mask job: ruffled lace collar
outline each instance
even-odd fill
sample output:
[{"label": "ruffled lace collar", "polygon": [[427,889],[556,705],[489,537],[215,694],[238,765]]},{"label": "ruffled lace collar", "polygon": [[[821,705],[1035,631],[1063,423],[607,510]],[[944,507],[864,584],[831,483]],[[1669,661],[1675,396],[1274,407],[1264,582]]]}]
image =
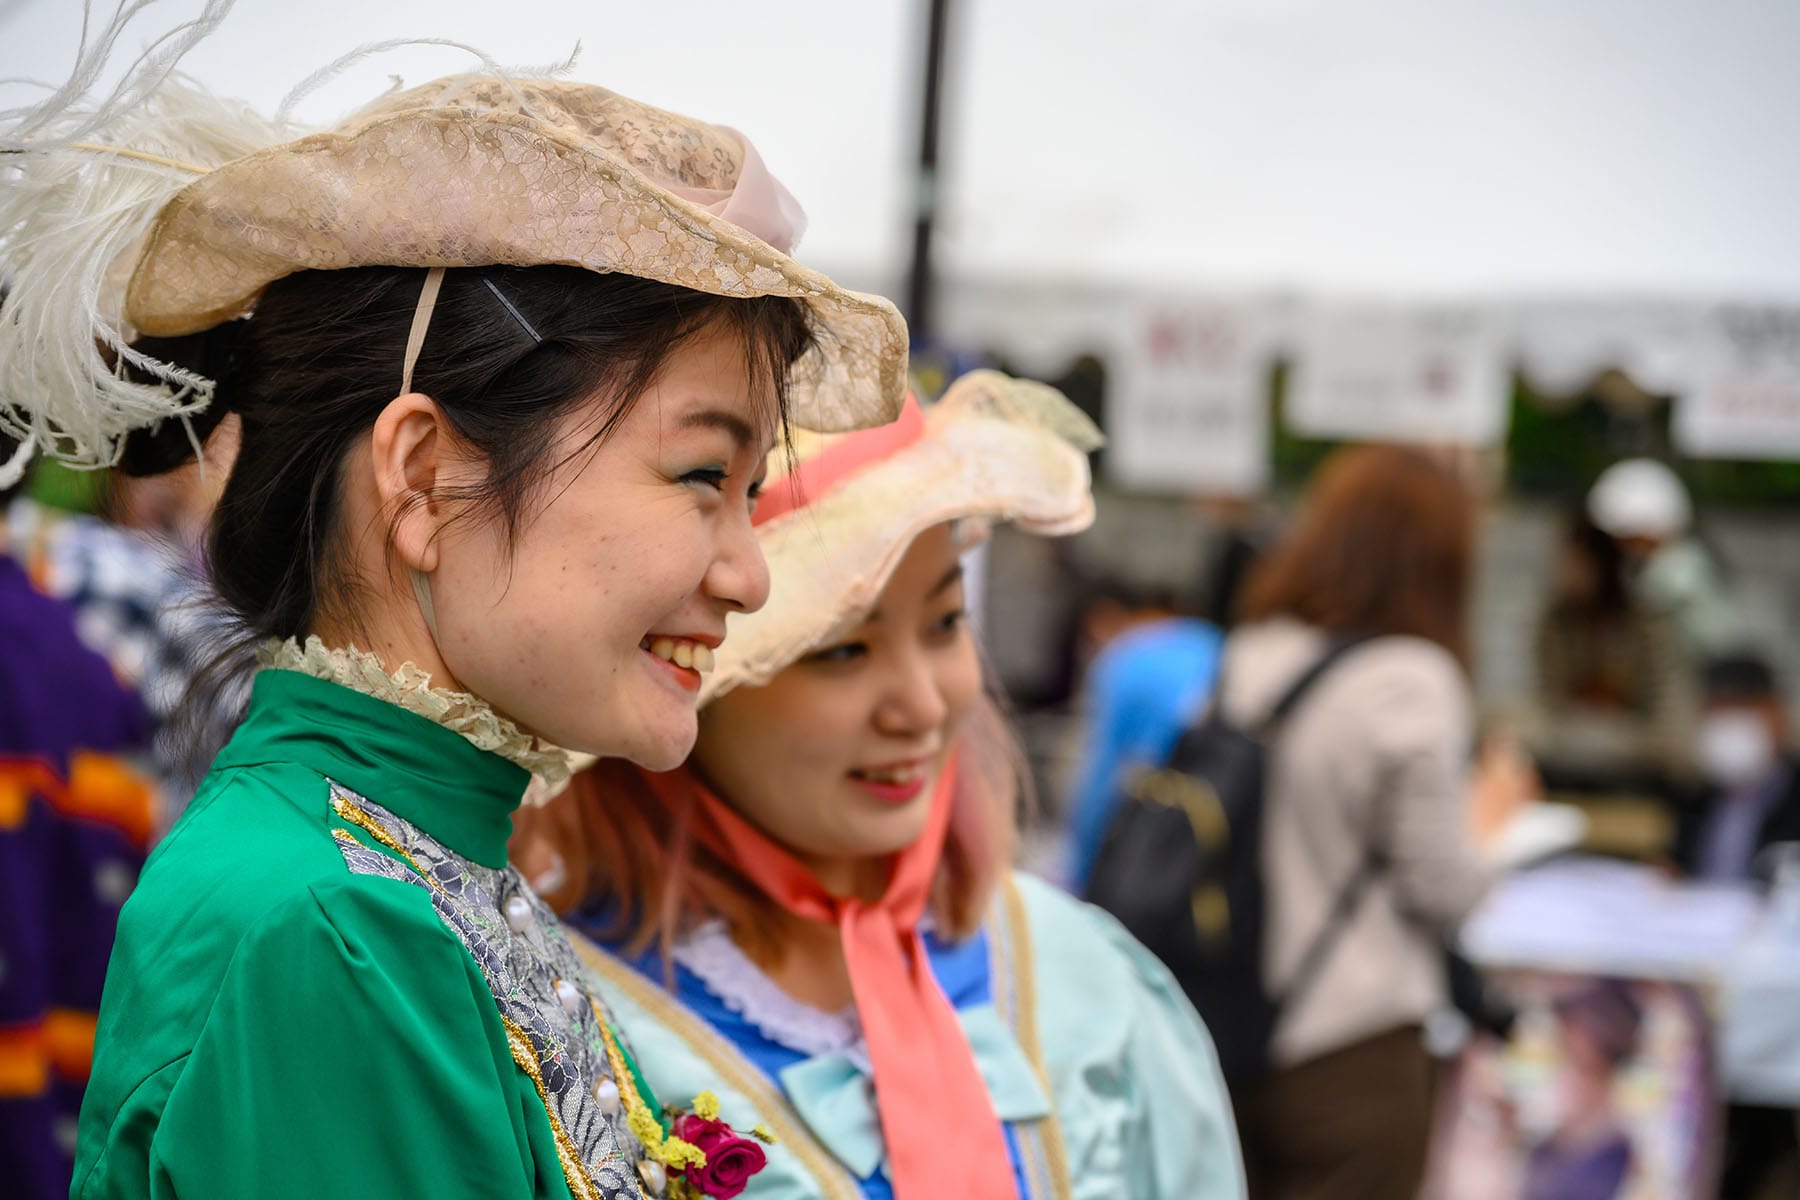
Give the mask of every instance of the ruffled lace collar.
[{"label": "ruffled lace collar", "polygon": [[318,636],[310,636],[303,645],[293,638],[266,643],[257,655],[260,667],[295,671],[341,685],[412,712],[457,733],[479,749],[497,754],[536,776],[526,801],[553,794],[570,776],[569,753],[527,733],[475,695],[431,687],[429,674],[409,661],[390,674],[376,656],[352,646],[345,649],[327,648]]},{"label": "ruffled lace collar", "polygon": [[699,926],[675,944],[671,956],[729,1009],[738,1014],[770,1040],[811,1057],[835,1053],[857,1054],[861,1050],[862,1034],[854,1007],[833,1014],[794,998],[780,988],[734,943],[724,922],[715,919]]}]

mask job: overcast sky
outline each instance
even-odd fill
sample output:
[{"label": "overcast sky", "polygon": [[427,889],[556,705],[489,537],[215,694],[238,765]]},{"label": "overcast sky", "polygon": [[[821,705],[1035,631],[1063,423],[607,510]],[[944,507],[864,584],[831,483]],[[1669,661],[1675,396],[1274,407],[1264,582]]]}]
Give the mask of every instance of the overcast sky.
[{"label": "overcast sky", "polygon": [[[940,265],[952,272],[1159,284],[1439,294],[1572,292],[1800,299],[1800,3],[1783,0],[1038,0],[954,0]],[[812,218],[801,256],[862,286],[890,286],[902,271],[908,244],[924,0],[674,0],[626,5],[599,0],[241,0],[218,35],[191,55],[187,68],[211,87],[269,108],[312,69],[366,41],[430,35],[472,42],[507,64],[550,63],[583,44],[577,77],[746,131]],[[60,79],[74,53],[80,14],[76,0],[0,0],[0,75]],[[409,48],[360,65],[301,105],[303,119],[325,125],[400,74],[417,83],[465,62],[452,50]],[[198,0],[164,0],[134,26],[133,46],[200,6]]]}]

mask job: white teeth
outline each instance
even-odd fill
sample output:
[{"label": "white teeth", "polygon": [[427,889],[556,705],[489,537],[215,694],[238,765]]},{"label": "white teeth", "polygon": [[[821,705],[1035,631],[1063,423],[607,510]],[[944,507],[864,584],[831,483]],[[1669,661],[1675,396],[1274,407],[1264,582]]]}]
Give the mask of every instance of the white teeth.
[{"label": "white teeth", "polygon": [[681,667],[695,670],[703,673],[711,671],[714,665],[714,654],[711,648],[699,642],[663,637],[657,637],[642,644],[644,648],[654,655]]},{"label": "white teeth", "polygon": [[909,766],[900,768],[859,770],[855,773],[874,782],[889,783],[909,783],[924,775],[923,767]]}]

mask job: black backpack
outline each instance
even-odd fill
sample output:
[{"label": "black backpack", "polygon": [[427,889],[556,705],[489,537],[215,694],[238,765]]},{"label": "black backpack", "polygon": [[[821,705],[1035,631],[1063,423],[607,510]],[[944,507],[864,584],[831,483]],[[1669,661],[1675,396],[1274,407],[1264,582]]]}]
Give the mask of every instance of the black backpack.
[{"label": "black backpack", "polygon": [[1380,862],[1372,847],[1342,891],[1326,924],[1308,948],[1293,977],[1278,995],[1265,989],[1263,965],[1265,893],[1261,856],[1263,801],[1270,739],[1314,684],[1347,652],[1366,639],[1338,640],[1296,680],[1255,730],[1240,729],[1223,718],[1217,699],[1182,735],[1164,765],[1139,769],[1127,779],[1089,877],[1085,898],[1114,914],[1129,931],[1171,969],[1211,1031],[1227,1081],[1238,1084],[1267,1070],[1270,1041],[1282,1011],[1310,982]]}]

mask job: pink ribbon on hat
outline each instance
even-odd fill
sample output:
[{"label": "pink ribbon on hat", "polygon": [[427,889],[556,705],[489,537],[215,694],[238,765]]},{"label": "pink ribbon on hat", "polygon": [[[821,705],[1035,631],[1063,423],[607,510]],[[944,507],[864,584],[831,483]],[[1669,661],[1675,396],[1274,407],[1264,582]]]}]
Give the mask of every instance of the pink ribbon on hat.
[{"label": "pink ribbon on hat", "polygon": [[667,190],[757,237],[784,254],[791,254],[806,226],[806,217],[798,201],[769,171],[753,145],[740,132],[727,129],[743,148],[743,158],[734,188],[728,190],[697,188],[659,180]]},{"label": "pink ribbon on hat", "polygon": [[897,418],[890,423],[843,436],[778,480],[771,480],[760,493],[752,523],[759,526],[794,511],[822,497],[849,476],[920,441],[927,432],[926,420],[914,394],[909,393]]}]

